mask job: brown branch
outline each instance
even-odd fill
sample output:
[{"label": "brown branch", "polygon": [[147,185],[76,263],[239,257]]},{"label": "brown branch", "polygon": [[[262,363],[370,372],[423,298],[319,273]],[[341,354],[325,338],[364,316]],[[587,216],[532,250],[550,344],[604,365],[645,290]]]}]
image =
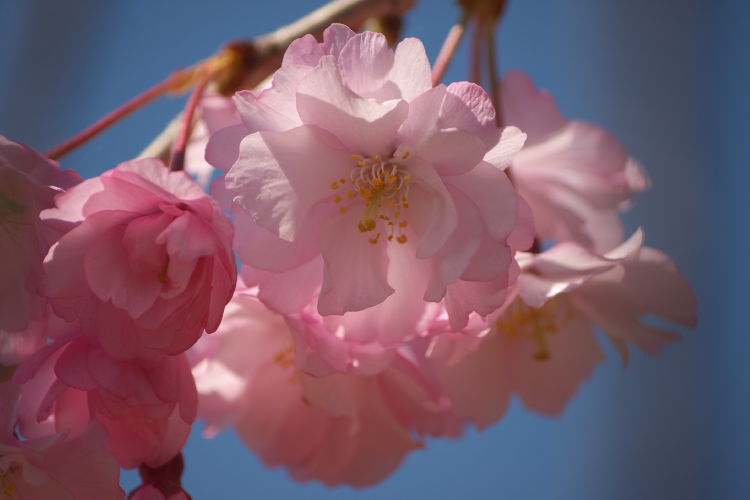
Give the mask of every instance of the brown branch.
[{"label": "brown branch", "polygon": [[[405,14],[418,0],[334,0],[296,21],[251,41],[236,42],[232,44],[244,53],[240,82],[231,86],[231,90],[254,88],[269,76],[280,66],[284,53],[291,42],[307,34],[311,34],[319,39],[326,28],[333,23],[345,24],[357,30],[370,18]],[[179,129],[179,117],[175,117],[154,141],[141,153],[139,157],[157,157],[167,161],[171,148]]]}]

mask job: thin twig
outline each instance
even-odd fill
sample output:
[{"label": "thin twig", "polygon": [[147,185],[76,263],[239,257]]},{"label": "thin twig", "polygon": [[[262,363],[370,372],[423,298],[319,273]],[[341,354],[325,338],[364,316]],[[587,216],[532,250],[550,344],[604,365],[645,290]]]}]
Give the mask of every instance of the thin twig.
[{"label": "thin twig", "polygon": [[498,65],[495,36],[496,31],[496,27],[489,27],[486,31],[487,54],[490,91],[490,95],[495,111],[495,122],[498,127],[503,127],[503,122],[501,88],[501,84],[498,73]]},{"label": "thin twig", "polygon": [[203,94],[210,80],[210,76],[206,74],[198,83],[192,92],[185,108],[183,123],[175,144],[170,165],[170,171],[177,171],[183,170],[184,166],[185,153],[190,133],[193,127],[193,117],[199,101]]},{"label": "thin twig", "polygon": [[481,86],[482,84],[482,72],[481,68],[482,64],[482,24],[479,19],[475,19],[474,33],[473,34],[471,52],[471,64],[470,68],[471,77],[471,81]]},{"label": "thin twig", "polygon": [[432,82],[434,86],[440,83],[449,65],[452,60],[465,32],[466,26],[470,17],[470,12],[464,9],[460,22],[451,27],[438,56],[434,64],[433,69]]},{"label": "thin twig", "polygon": [[175,81],[184,78],[178,73],[176,73],[165,80],[142,93],[108,114],[83,131],[73,137],[47,152],[46,156],[51,159],[56,160],[82,145],[121,119],[147,104],[168,91],[175,85]]}]

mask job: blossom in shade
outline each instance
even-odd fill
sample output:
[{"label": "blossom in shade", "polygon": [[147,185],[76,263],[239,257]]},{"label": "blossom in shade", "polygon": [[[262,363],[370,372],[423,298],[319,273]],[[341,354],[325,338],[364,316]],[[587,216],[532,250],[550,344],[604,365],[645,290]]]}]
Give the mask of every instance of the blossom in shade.
[{"label": "blossom in shade", "polygon": [[71,339],[53,342],[23,363],[16,372],[14,380],[23,384],[27,393],[20,425],[24,435],[37,436],[52,428],[57,432],[68,431],[76,433],[94,420],[106,431],[108,449],[115,454],[123,467],[131,468],[143,463],[156,467],[168,461],[181,450],[188,436],[197,411],[197,403],[195,387],[185,354],[126,360],[116,359],[84,336],[80,335]]},{"label": "blossom in shade", "polygon": [[649,181],[639,164],[630,157],[621,143],[603,128],[580,120],[568,120],[562,116],[552,96],[547,92],[538,90],[528,76],[519,71],[511,71],[504,77],[502,86],[503,117],[508,124],[517,126],[529,135],[523,150],[514,159],[509,172],[518,190],[531,206],[538,235],[546,241],[575,241],[600,253],[608,251],[622,242],[624,235],[619,213],[630,204],[633,196],[647,188]]},{"label": "blossom in shade", "polygon": [[97,423],[88,424],[79,434],[58,433],[31,439],[19,439],[15,433],[20,387],[10,382],[0,384],[0,497],[21,500],[65,500],[69,499],[84,500],[122,500],[125,492],[119,487],[119,468],[115,458],[105,448],[105,433]]},{"label": "blossom in shade", "polygon": [[461,362],[466,370],[485,373],[497,372],[483,388],[485,397],[506,399],[517,393],[527,408],[549,415],[561,414],[581,383],[590,377],[596,366],[604,360],[604,353],[597,340],[595,328],[600,328],[619,350],[627,363],[629,342],[650,354],[655,354],[664,346],[679,339],[679,335],[664,327],[652,325],[646,317],[651,315],[688,327],[695,326],[696,303],[691,288],[669,257],[655,249],[642,246],[642,233],[638,230],[629,240],[602,256],[572,242],[561,243],[540,254],[523,254],[519,256],[522,272],[514,289],[514,299],[500,311],[488,317],[490,333],[483,339],[479,348],[471,350]]},{"label": "blossom in shade", "polygon": [[[202,338],[189,352],[199,395],[199,417],[207,422],[206,434],[212,436],[225,427],[234,427],[241,439],[269,465],[286,467],[294,478],[301,481],[315,479],[329,485],[348,484],[360,488],[376,483],[394,471],[407,453],[422,447],[421,435],[458,437],[469,422],[484,427],[499,417],[491,403],[475,406],[469,398],[460,399],[459,383],[453,384],[449,398],[433,373],[431,363],[424,356],[424,348],[429,342],[417,341],[415,346],[393,350],[388,366],[375,375],[365,376],[337,373],[313,377],[301,369],[290,326],[283,316],[268,309],[257,298],[254,289],[239,289],[227,308],[225,319],[216,334]],[[446,380],[450,377],[450,368],[442,372]],[[477,391],[468,385],[463,391]]]},{"label": "blossom in shade", "polygon": [[81,182],[80,176],[72,170],[62,171],[56,162],[49,160],[27,146],[13,142],[0,135],[0,274],[2,278],[0,285],[0,363],[14,363],[43,341],[42,329],[47,312],[47,302],[41,287],[43,275],[43,260],[49,248],[59,236],[59,231],[42,223],[39,218],[40,211],[54,206],[54,196]]},{"label": "blossom in shade", "polygon": [[193,344],[204,330],[211,332],[218,327],[226,303],[231,298],[237,274],[231,243],[233,230],[230,221],[215,202],[184,172],[171,172],[158,160],[145,159],[126,162],[96,178],[85,181],[56,199],[57,207],[44,212],[42,216],[52,227],[68,226],[68,231],[51,249],[45,261],[45,288],[55,312],[66,321],[79,320],[82,332],[101,346],[112,356],[125,359],[154,354],[179,354]]},{"label": "blossom in shade", "polygon": [[238,230],[235,245],[241,260],[257,270],[283,275],[301,273],[315,258],[322,262],[322,273],[309,273],[304,289],[317,294],[317,311],[324,316],[363,310],[385,301],[395,290],[391,277],[391,246],[410,247],[410,265],[424,267],[423,288],[415,292],[425,301],[436,302],[450,294],[449,287],[482,288],[482,293],[453,293],[451,300],[460,295],[464,302],[456,309],[455,325],[460,326],[472,310],[487,314],[502,304],[502,293],[512,281],[513,252],[530,245],[533,234],[529,211],[503,171],[526,138],[516,127],[496,128],[491,100],[479,86],[466,82],[431,87],[430,67],[420,41],[408,38],[392,51],[381,34],[354,32],[336,24],[325,31],[323,44],[305,36],[291,45],[271,86],[259,93],[243,92],[234,97],[243,124],[215,133],[209,142],[206,157],[215,166],[228,172],[214,187],[213,194],[232,210]]},{"label": "blossom in shade", "polygon": [[[294,340],[297,365],[309,373],[320,376],[338,372],[344,372],[362,375],[373,375],[387,368],[393,360],[399,347],[426,334],[431,319],[439,308],[437,304],[423,301],[421,294],[428,276],[429,265],[421,260],[414,262],[410,255],[412,243],[404,245],[392,245],[387,248],[389,260],[388,279],[396,291],[379,304],[361,311],[347,312],[342,315],[321,316],[317,309],[317,296],[308,297],[300,284],[314,282],[314,278],[305,279],[298,273],[288,273],[297,276],[295,294],[290,296],[283,283],[274,282],[280,279],[271,273],[260,273],[246,266],[242,274],[247,284],[260,284],[260,298],[265,304],[278,311],[284,312],[287,323]],[[322,259],[315,259],[304,267],[309,273],[322,270]],[[298,292],[302,301],[295,301]]]}]

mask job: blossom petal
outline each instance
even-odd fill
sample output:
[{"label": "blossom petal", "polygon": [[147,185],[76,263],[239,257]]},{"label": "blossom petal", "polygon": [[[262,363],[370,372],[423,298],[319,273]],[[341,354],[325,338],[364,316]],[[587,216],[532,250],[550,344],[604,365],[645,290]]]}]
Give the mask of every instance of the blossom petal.
[{"label": "blossom petal", "polygon": [[239,147],[242,140],[249,133],[244,124],[240,124],[224,128],[217,131],[211,135],[206,146],[205,157],[206,161],[216,168],[227,172],[237,160],[239,153]]},{"label": "blossom petal", "polygon": [[549,92],[537,89],[529,77],[521,71],[509,71],[505,76],[502,82],[502,107],[505,119],[508,124],[517,126],[529,135],[529,143],[534,144],[564,126],[567,121],[562,115],[554,99]]},{"label": "blossom petal", "polygon": [[416,97],[432,88],[432,70],[423,44],[418,38],[405,38],[396,46],[392,69],[389,74],[389,79],[396,83],[400,90],[402,98],[408,101],[412,101]]},{"label": "blossom petal", "polygon": [[234,243],[239,259],[243,262],[261,270],[277,273],[282,272],[295,268],[320,253],[320,231],[325,220],[330,217],[330,211],[320,206],[316,206],[303,226],[302,230],[295,240],[291,242],[280,238],[266,229],[258,225],[252,217],[237,206],[232,212],[239,229],[236,233]]},{"label": "blossom petal", "polygon": [[354,153],[373,157],[378,155],[387,156],[393,152],[396,132],[408,113],[408,104],[400,100],[393,100],[382,103],[369,99],[358,97],[342,83],[335,62],[331,56],[325,56],[318,67],[309,74],[301,83],[297,93],[297,108],[303,123],[322,127],[332,133],[339,139]]},{"label": "blossom petal", "polygon": [[444,183],[431,166],[419,161],[414,160],[409,163],[409,172],[412,178],[412,187],[409,194],[410,204],[407,215],[420,238],[417,254],[418,259],[433,256],[448,240],[451,234],[455,231],[458,221],[458,217],[454,203]]},{"label": "blossom petal", "polygon": [[511,182],[503,172],[489,163],[483,163],[464,175],[451,177],[449,182],[474,201],[479,209],[486,227],[493,238],[499,241],[505,241],[515,226],[517,218],[518,203],[516,191]]},{"label": "blossom petal", "polygon": [[387,282],[387,258],[384,244],[371,244],[367,234],[360,232],[357,228],[364,211],[352,210],[330,221],[323,229],[321,241],[321,250],[325,265],[323,282],[318,305],[318,309],[321,315],[337,314],[365,309],[381,302],[395,291]]},{"label": "blossom petal", "polygon": [[338,57],[343,48],[350,39],[357,34],[347,26],[339,23],[332,23],[323,33],[323,40],[322,47],[325,54]]},{"label": "blossom petal", "polygon": [[385,37],[382,33],[366,32],[356,35],[350,39],[342,49],[338,59],[338,67],[343,83],[355,93],[362,97],[383,100],[401,98],[399,90],[394,84],[385,81],[393,65],[394,53],[389,47]]},{"label": "blossom petal", "polygon": [[485,154],[484,161],[493,165],[502,170],[508,167],[513,159],[523,146],[526,140],[527,135],[517,128],[512,126],[503,127],[499,141],[495,146]]},{"label": "blossom petal", "polygon": [[331,183],[343,177],[348,177],[353,162],[350,153],[340,147],[331,135],[315,127],[304,126],[284,132],[259,132],[248,136],[242,141],[239,159],[228,173],[225,181],[228,192],[235,194],[235,202],[255,218],[258,223],[284,240],[293,241],[301,231],[308,213],[316,203],[331,195]]}]

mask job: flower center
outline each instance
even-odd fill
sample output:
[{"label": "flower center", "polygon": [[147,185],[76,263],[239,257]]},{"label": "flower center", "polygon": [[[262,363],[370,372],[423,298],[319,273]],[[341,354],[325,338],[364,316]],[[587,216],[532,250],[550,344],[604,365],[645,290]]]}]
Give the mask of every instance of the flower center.
[{"label": "flower center", "polygon": [[[359,231],[363,233],[375,232],[374,236],[369,238],[370,244],[378,244],[382,233],[387,233],[386,241],[396,241],[402,244],[409,240],[403,230],[409,226],[404,211],[409,208],[408,196],[411,179],[407,171],[392,158],[383,160],[378,156],[371,158],[353,154],[352,158],[356,163],[356,167],[351,170],[349,182],[343,178],[331,183],[331,189],[336,190],[345,189],[345,193],[336,195],[332,200],[339,205],[340,212],[344,213],[353,202],[360,200],[365,203],[365,214],[358,224]],[[410,152],[406,152],[401,159],[407,159]]]},{"label": "flower center", "polygon": [[0,492],[4,498],[9,499],[15,499],[16,497],[15,493],[17,488],[13,475],[14,469],[19,466],[13,462],[7,470],[0,468]]},{"label": "flower center", "polygon": [[291,371],[290,377],[288,381],[292,384],[296,384],[299,383],[299,369],[295,366],[294,355],[294,347],[290,345],[276,353],[273,358],[273,362],[286,371]]},{"label": "flower center", "polygon": [[547,335],[556,333],[559,327],[572,318],[572,312],[567,308],[561,308],[556,299],[551,299],[540,308],[533,308],[527,305],[521,299],[516,299],[496,322],[497,330],[506,335],[510,342],[522,338],[535,342],[538,348],[532,359],[539,361],[544,361],[550,359],[551,355],[547,341]]}]

